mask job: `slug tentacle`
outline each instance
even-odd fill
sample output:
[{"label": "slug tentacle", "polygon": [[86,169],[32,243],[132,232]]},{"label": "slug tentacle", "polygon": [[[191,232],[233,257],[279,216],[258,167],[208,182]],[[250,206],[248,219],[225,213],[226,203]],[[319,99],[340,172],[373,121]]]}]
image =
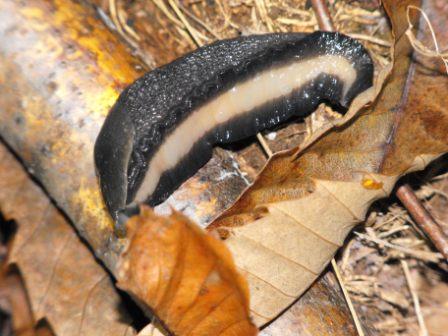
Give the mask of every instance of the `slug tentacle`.
[{"label": "slug tentacle", "polygon": [[293,117],[306,117],[324,100],[347,109],[354,97],[372,85],[373,65],[370,56],[360,43],[342,34],[326,32],[317,32],[307,35],[295,33],[258,35],[219,41],[201,48],[171,63],[147,73],[127,88],[120,96],[106,120],[95,145],[95,162],[106,204],[113,217],[117,220],[118,212],[133,204],[144,202],[154,205],[164,200],[182,183],[210,159],[214,145],[233,142],[251,136],[264,129],[272,127]]}]

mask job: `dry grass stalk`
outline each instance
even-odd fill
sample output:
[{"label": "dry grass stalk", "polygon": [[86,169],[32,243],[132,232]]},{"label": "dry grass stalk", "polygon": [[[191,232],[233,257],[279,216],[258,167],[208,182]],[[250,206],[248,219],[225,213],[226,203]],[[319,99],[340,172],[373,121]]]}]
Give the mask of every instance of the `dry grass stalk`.
[{"label": "dry grass stalk", "polygon": [[340,285],[350,311],[352,313],[352,317],[354,322],[359,336],[364,336],[364,332],[361,323],[354,307],[351,299],[347,289],[345,285],[345,281],[337,264],[335,259],[334,258],[331,260],[331,264],[337,279]]},{"label": "dry grass stalk", "polygon": [[393,249],[397,251],[421,260],[427,262],[432,262],[436,263],[444,258],[440,253],[435,253],[426,251],[422,251],[416,250],[406,247],[390,243],[385,240],[369,235],[364,234],[357,232],[354,233],[362,239],[372,242],[376,244],[380,247],[387,247]]},{"label": "dry grass stalk", "polygon": [[420,336],[428,336],[428,331],[426,327],[424,319],[421,311],[419,297],[418,299],[418,294],[413,283],[408,264],[405,260],[401,260],[401,264],[408,284],[409,289],[411,293],[412,299],[414,303],[414,306],[418,321],[420,328]]},{"label": "dry grass stalk", "polygon": [[113,23],[116,29],[120,36],[122,36],[124,40],[134,48],[137,48],[137,44],[140,40],[140,38],[136,32],[130,27],[126,24],[125,15],[123,11],[119,9],[117,5],[116,0],[109,0],[109,10],[111,17]]},{"label": "dry grass stalk", "polygon": [[[430,57],[435,57],[440,58],[444,62],[447,74],[448,74],[448,52],[441,52],[434,30],[430,21],[427,15],[421,8],[414,6],[409,6],[407,10],[407,16],[409,27],[406,33],[407,36],[414,49],[419,53],[425,56]],[[415,10],[419,11],[422,16],[427,24],[430,31],[434,45],[434,50],[429,48],[419,41],[413,32],[413,26],[410,19],[410,10]]]}]

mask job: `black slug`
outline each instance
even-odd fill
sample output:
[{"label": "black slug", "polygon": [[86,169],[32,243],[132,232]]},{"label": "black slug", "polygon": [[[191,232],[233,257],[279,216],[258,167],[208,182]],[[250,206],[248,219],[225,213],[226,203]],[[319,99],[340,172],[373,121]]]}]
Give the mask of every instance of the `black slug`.
[{"label": "black slug", "polygon": [[346,109],[354,97],[372,85],[373,69],[371,58],[359,42],[339,33],[316,32],[308,35],[298,33],[255,35],[219,41],[196,50],[166,65],[147,73],[123,91],[107,117],[95,144],[95,163],[104,199],[112,216],[117,219],[119,211],[142,202],[155,205],[166,199],[177,187],[210,159],[213,145],[233,142],[253,135],[262,130],[276,125],[293,117],[305,117],[324,101]]}]

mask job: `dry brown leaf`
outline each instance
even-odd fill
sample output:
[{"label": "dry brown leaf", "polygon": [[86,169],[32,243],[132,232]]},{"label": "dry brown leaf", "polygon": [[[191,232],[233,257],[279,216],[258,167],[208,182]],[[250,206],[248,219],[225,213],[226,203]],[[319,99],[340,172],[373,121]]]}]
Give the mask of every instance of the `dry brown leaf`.
[{"label": "dry brown leaf", "polygon": [[129,319],[121,308],[121,298],[117,293],[109,276],[96,261],[88,249],[80,240],[71,226],[55,206],[51,204],[41,189],[35,184],[17,161],[4,145],[0,143],[0,210],[5,218],[15,220],[18,227],[9,255],[9,263],[17,265],[23,277],[35,321],[46,319],[51,325],[56,334],[65,336],[76,335],[120,335],[135,335]]},{"label": "dry brown leaf", "polygon": [[10,324],[7,319],[2,318],[0,322],[0,335],[11,335],[14,333],[15,336],[35,336],[35,325],[23,281],[18,273],[14,271],[6,269],[5,265],[1,264],[0,281],[0,313],[10,315]]},{"label": "dry brown leaf", "polygon": [[128,233],[130,241],[127,249],[122,255],[118,265],[118,275],[119,285],[153,310],[170,331],[177,335],[257,335],[257,329],[252,323],[249,316],[249,294],[246,281],[237,272],[231,255],[223,243],[203,231],[184,216],[176,212],[168,217],[156,216],[150,207],[142,206],[140,215],[132,217],[127,223]]},{"label": "dry brown leaf", "polygon": [[447,78],[433,73],[418,73],[420,86],[410,85],[416,78],[416,64],[411,62],[410,56],[412,49],[404,33],[408,26],[406,15],[407,4],[419,5],[419,1],[383,1],[391,20],[396,41],[394,51],[395,64],[390,78],[374,104],[353,121],[335,130],[309,146],[302,146],[297,154],[293,151],[281,153],[271,159],[256,181],[233,206],[209,226],[218,231],[235,257],[237,265],[248,278],[251,292],[251,309],[259,325],[268,322],[286,307],[310,285],[331,259],[354,225],[362,221],[372,202],[389,194],[398,178],[407,172],[424,168],[430,161],[448,150],[448,115],[444,108],[448,103]]}]

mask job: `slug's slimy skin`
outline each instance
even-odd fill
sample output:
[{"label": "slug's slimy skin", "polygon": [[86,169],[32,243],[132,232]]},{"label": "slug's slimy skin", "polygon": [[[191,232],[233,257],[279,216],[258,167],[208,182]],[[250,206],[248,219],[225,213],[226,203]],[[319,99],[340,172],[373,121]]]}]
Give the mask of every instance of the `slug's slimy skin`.
[{"label": "slug's slimy skin", "polygon": [[136,203],[145,202],[153,206],[164,200],[182,183],[210,159],[213,145],[233,142],[253,135],[262,130],[276,125],[294,116],[303,117],[309,115],[323,101],[347,108],[354,97],[372,85],[373,69],[372,61],[365,49],[355,40],[337,33],[316,32],[308,35],[294,33],[259,35],[223,40],[201,48],[171,63],[147,73],[127,88],[120,96],[106,120],[95,144],[95,161],[103,195],[110,213],[116,220],[119,212]]}]

